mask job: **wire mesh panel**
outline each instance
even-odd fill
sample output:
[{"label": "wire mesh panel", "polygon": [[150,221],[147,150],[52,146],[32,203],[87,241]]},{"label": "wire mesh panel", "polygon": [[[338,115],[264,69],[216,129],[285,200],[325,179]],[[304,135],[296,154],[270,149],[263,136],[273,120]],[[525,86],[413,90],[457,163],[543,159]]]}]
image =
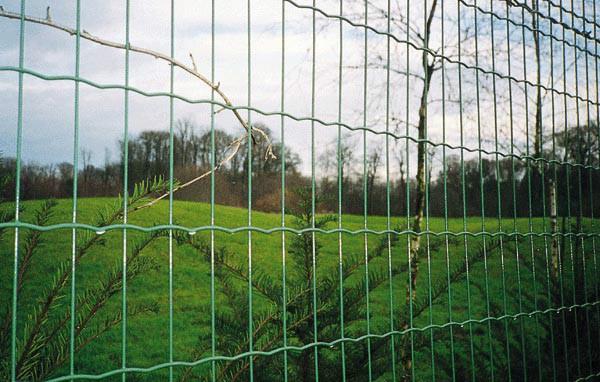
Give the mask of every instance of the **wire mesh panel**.
[{"label": "wire mesh panel", "polygon": [[596,244],[600,196],[600,112],[598,70],[599,21],[594,0],[393,0],[263,0],[138,2],[119,1],[54,4],[23,0],[0,6],[2,104],[0,183],[1,318],[0,375],[3,380],[208,380],[212,381],[425,380],[590,380],[600,377],[600,288]]}]

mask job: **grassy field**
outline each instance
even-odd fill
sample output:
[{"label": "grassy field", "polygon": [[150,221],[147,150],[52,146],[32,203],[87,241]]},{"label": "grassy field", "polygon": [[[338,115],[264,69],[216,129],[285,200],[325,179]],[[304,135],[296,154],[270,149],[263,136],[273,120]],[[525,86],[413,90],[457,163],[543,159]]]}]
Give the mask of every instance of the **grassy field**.
[{"label": "grassy field", "polygon": [[[547,298],[546,258],[551,240],[543,237],[505,237],[500,248],[497,238],[485,237],[486,247],[494,247],[486,255],[486,261],[470,263],[469,272],[453,283],[425,312],[415,319],[413,326],[442,325],[449,322],[451,313],[453,322],[482,319],[488,316],[513,315],[552,307]],[[511,360],[515,371],[530,363],[537,368],[536,353],[548,351],[537,346],[547,340],[548,332],[540,322],[547,320],[552,312],[465,325],[460,324],[415,333],[415,341],[436,342],[416,350],[414,366],[417,377],[430,379],[434,369],[438,380],[448,379],[449,342],[435,336],[453,331],[457,374],[471,372],[469,351],[472,341],[478,358],[493,358],[497,375]],[[127,325],[127,362],[129,366],[147,367],[168,361],[169,335],[169,243],[167,237],[160,237],[141,254],[156,260],[153,269],[138,276],[128,285],[127,298],[130,305],[156,303],[157,312],[132,316]],[[175,360],[192,360],[194,348],[206,355],[211,344],[202,340],[210,329],[210,264],[190,246],[173,245],[173,340]],[[19,334],[23,331],[27,318],[56,273],[57,265],[71,257],[71,229],[62,229],[42,234],[43,242],[32,261],[30,274],[19,297]],[[455,268],[483,247],[483,237],[449,236],[446,248],[446,236],[431,236],[422,238],[422,246],[429,249],[421,259],[417,294],[426,298],[431,285],[446,285],[448,267]],[[123,233],[119,229],[101,233],[105,241],[104,246],[94,246],[77,267],[77,291],[99,282],[111,268],[121,263],[123,252]],[[77,353],[75,369],[78,373],[100,373],[121,367],[121,327],[117,326]],[[271,276],[276,287],[281,285],[282,259],[282,234],[252,233],[252,268]],[[389,327],[390,305],[390,285],[386,283],[373,291],[369,296],[372,333],[382,333]],[[14,235],[9,230],[0,241],[1,307],[7,307],[11,297]],[[210,205],[176,200],[173,211],[174,223],[189,227],[204,226],[210,224]],[[338,234],[315,234],[322,247],[316,274],[337,273],[338,253]],[[228,249],[244,267],[248,260],[248,232],[231,234],[216,232],[214,245]],[[168,202],[162,202],[150,208],[131,213],[129,223],[145,226],[168,223]],[[232,228],[248,225],[248,210],[216,205],[215,225]],[[342,234],[343,256],[364,255],[365,239],[370,249],[381,239],[381,235]],[[97,198],[79,200],[78,222],[94,224],[99,210],[113,203],[112,199]],[[535,218],[531,222],[527,219],[502,219],[502,230],[506,232],[546,232],[543,219]],[[400,274],[392,280],[394,314],[405,312],[406,274]],[[448,230],[452,232],[482,232],[481,217],[448,220]],[[252,225],[267,229],[281,226],[281,215],[252,212]],[[70,200],[59,200],[49,224],[70,222],[72,213]],[[407,263],[407,237],[403,234],[391,253],[392,263]],[[566,287],[573,282],[568,250],[576,245],[575,239],[566,241],[563,279]],[[595,254],[590,238],[583,240],[583,252],[590,255],[587,267],[589,280],[594,278]],[[353,231],[364,227],[363,216],[343,216],[343,227]],[[161,380],[167,375],[164,369],[151,374],[133,373],[128,380]],[[34,212],[41,201],[24,202],[23,221],[32,221]],[[121,300],[118,292],[96,320],[121,308]],[[386,217],[368,216],[369,229],[381,230],[386,228]],[[375,260],[369,265],[371,272],[387,272],[387,257]],[[524,353],[507,360],[504,344],[507,338],[510,347],[522,348]],[[432,217],[428,222],[430,231],[444,231],[445,220]],[[128,252],[144,234],[135,231],[127,231]],[[498,232],[500,222],[496,217],[485,220],[485,231]],[[254,305],[256,315],[268,309],[268,304],[256,295]],[[351,332],[366,334],[365,320],[354,322]],[[393,217],[391,226],[406,229],[406,218]],[[225,299],[217,295],[216,309],[227,309]],[[359,283],[365,271],[358,271],[350,283]],[[591,221],[585,221],[583,232],[592,232]],[[477,366],[479,375],[488,375],[491,370]],[[69,300],[68,294],[58,311],[65,311]],[[199,232],[195,238],[208,239],[209,232]],[[564,305],[573,304],[572,296],[565,295]],[[338,347],[321,351],[335,356]],[[286,225],[293,226],[294,218],[286,216]],[[78,231],[80,236],[98,233]],[[390,379],[387,371],[380,380]],[[295,234],[287,233],[288,243]],[[334,221],[327,228],[337,228]],[[598,297],[589,296],[588,302]]]}]

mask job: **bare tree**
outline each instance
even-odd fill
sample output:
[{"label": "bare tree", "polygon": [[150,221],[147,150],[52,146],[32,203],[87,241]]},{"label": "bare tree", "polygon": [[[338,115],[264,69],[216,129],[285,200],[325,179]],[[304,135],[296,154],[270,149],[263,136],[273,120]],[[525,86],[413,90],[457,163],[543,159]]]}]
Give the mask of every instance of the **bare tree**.
[{"label": "bare tree", "polygon": [[407,293],[407,299],[416,297],[417,281],[419,270],[418,261],[419,263],[418,255],[420,248],[420,233],[422,229],[422,223],[425,205],[425,167],[427,147],[426,148],[427,111],[428,99],[432,76],[438,68],[436,65],[438,60],[429,58],[429,44],[431,32],[431,26],[437,5],[437,0],[433,0],[432,4],[427,17],[424,34],[422,41],[423,46],[421,67],[424,74],[423,85],[419,107],[418,126],[418,143],[416,180],[415,209],[412,230],[416,233],[411,239],[411,251],[410,255],[411,271],[411,285],[409,289],[412,293],[412,297]]},{"label": "bare tree", "polygon": [[[469,71],[481,69],[472,67],[471,62],[475,57],[475,49],[471,41],[476,32],[471,23],[459,24],[451,13],[440,14],[440,1],[434,0],[418,3],[415,7],[423,12],[415,15],[409,10],[404,2],[396,1],[388,9],[373,1],[368,0],[369,26],[378,30],[383,31],[379,25],[390,22],[390,33],[398,43],[399,49],[406,47],[406,52],[398,51],[399,56],[406,55],[407,63],[403,67],[400,61],[386,61],[386,56],[377,45],[369,48],[370,55],[366,64],[345,66],[350,69],[367,70],[388,70],[395,75],[406,79],[406,82],[382,83],[383,87],[409,87],[408,98],[417,100],[418,108],[408,108],[407,115],[403,117],[392,111],[390,121],[401,121],[394,124],[398,132],[404,126],[416,129],[416,138],[408,138],[416,142],[416,161],[411,163],[410,168],[403,159],[400,176],[406,176],[406,185],[411,188],[410,212],[412,217],[411,229],[414,233],[410,240],[411,281],[407,288],[406,303],[413,301],[417,293],[419,273],[419,254],[421,247],[421,233],[423,229],[426,193],[427,173],[434,173],[428,160],[428,147],[433,147],[430,143],[428,114],[435,103],[436,111],[442,101],[463,108],[475,106],[474,97],[466,92],[459,97],[454,84],[461,80],[446,70],[444,86],[447,90],[444,97],[437,95],[440,84],[436,83],[436,76],[441,72],[443,61],[457,66],[470,66]],[[364,19],[364,1],[355,0],[353,10],[348,17],[358,20]],[[458,36],[451,34],[445,36],[441,33],[440,22],[459,27],[461,32]],[[415,63],[414,52],[420,56],[420,65],[409,65],[410,61]],[[463,85],[476,86],[463,79]],[[408,173],[413,168],[417,169],[413,174]],[[480,38],[483,30],[478,30]],[[407,150],[404,155],[412,155]],[[462,7],[474,7],[467,4]],[[480,46],[479,54],[484,50]],[[414,183],[410,187],[411,177]],[[458,12],[465,11],[459,7]]]},{"label": "bare tree", "polygon": [[[382,157],[379,151],[375,149],[376,150],[371,150],[367,160],[367,175],[366,179],[367,183],[367,194],[374,195],[374,189],[377,176],[377,171],[382,159]],[[371,196],[368,200],[369,204],[368,211],[373,211],[374,198]]]},{"label": "bare tree", "polygon": [[331,143],[329,148],[322,153],[319,158],[319,162],[323,165],[325,172],[328,176],[335,175],[337,172],[339,167],[340,175],[339,173],[343,189],[348,183],[349,179],[353,177],[352,168],[355,157],[354,155],[355,145],[348,137],[341,139],[339,153],[338,150],[336,140]]}]

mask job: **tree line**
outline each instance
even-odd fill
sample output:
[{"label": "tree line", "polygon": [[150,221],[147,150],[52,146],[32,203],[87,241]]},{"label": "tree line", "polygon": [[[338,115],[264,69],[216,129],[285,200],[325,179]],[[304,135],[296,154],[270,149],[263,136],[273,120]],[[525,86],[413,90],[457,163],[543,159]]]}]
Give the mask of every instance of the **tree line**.
[{"label": "tree line", "polygon": [[[524,159],[520,156],[489,156],[462,158],[454,152],[443,160],[433,156],[434,150],[427,153],[425,215],[454,217],[471,216],[501,217],[549,216],[549,181],[556,178],[557,188],[557,215],[599,216],[600,194],[592,191],[600,186],[600,177],[595,167],[599,162],[598,127],[594,124],[589,126],[573,127],[554,136],[555,150],[544,154],[541,158],[557,158],[553,160]],[[343,141],[340,148],[325,150],[317,159],[320,168],[326,170],[317,178],[316,190],[320,198],[323,212],[338,212],[340,185],[342,213],[364,214],[365,203],[369,215],[387,215],[387,199],[389,191],[391,215],[415,214],[416,179],[408,179],[406,166],[401,158],[395,165],[399,170],[386,181],[385,160],[381,152],[375,150],[366,155],[367,168],[363,168],[362,156],[349,141]],[[127,166],[124,165],[124,141],[117,142],[122,156],[116,161],[107,161],[102,165],[93,165],[89,151],[82,150],[78,175],[78,197],[115,196],[123,192],[124,171],[126,167],[129,186],[156,177],[169,178],[170,133],[162,130],[146,130],[128,140]],[[267,126],[259,125],[265,136],[257,135],[252,146],[252,200],[254,209],[271,212],[279,211],[281,207],[282,144],[275,139]],[[248,190],[248,150],[244,143],[236,151],[232,144],[236,138],[223,130],[214,129],[214,165],[224,162],[214,174],[216,203],[241,207],[247,206]],[[178,120],[174,129],[173,144],[174,177],[180,182],[185,182],[211,170],[212,135],[210,131],[201,131],[190,120]],[[73,164],[64,162],[56,164],[25,163],[21,168],[21,198],[26,199],[70,198],[73,192]],[[297,204],[296,190],[311,184],[310,176],[301,171],[301,159],[292,146],[285,146],[286,205]],[[208,202],[210,198],[210,177],[206,177],[175,194],[176,199]],[[0,175],[7,179],[2,188],[3,197],[14,200],[16,162],[14,158],[4,158],[0,165]],[[267,158],[265,153],[270,146],[277,159]]]}]

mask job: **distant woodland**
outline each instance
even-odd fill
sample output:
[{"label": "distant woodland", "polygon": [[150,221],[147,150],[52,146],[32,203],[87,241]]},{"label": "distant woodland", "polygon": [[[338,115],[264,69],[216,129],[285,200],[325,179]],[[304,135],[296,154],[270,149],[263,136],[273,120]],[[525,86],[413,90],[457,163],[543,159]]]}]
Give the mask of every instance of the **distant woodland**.
[{"label": "distant woodland", "polygon": [[[521,155],[482,155],[481,159],[472,155],[461,162],[458,150],[448,150],[444,167],[439,147],[435,159],[431,150],[427,178],[427,209],[430,216],[481,216],[491,217],[499,214],[503,217],[548,216],[549,183],[553,178],[557,184],[558,215],[600,216],[600,191],[600,173],[595,168],[599,162],[598,129],[595,125],[571,128],[546,140],[555,142],[553,151],[544,152],[541,158],[525,158]],[[369,215],[386,215],[387,209],[386,161],[384,150],[371,151],[366,158],[367,168],[363,168],[362,150],[356,149],[349,141],[342,141],[341,150],[329,149],[317,158],[320,174],[315,180],[323,211],[338,211],[340,184],[342,213],[364,214],[364,194],[368,195],[366,206]],[[260,126],[272,142],[258,134],[252,147],[252,209],[278,212],[281,208],[282,172],[282,144],[273,138],[268,126]],[[202,130],[188,120],[178,120],[174,132],[173,162],[175,179],[182,183],[209,171],[211,167],[211,134],[209,129]],[[164,130],[148,130],[128,139],[128,185],[156,177],[169,178],[169,132]],[[21,199],[70,198],[73,192],[73,164],[64,162],[55,164],[23,163],[21,170]],[[123,192],[124,166],[123,141],[117,142],[122,157],[99,166],[92,164],[89,151],[82,150],[79,158],[78,181],[78,197],[115,196]],[[216,203],[242,207],[247,206],[248,190],[248,150],[245,144],[215,172]],[[407,209],[407,201],[413,205],[412,197],[415,193],[415,180],[407,178],[403,155],[393,157],[395,171],[389,181],[390,213],[395,216],[412,214],[412,208]],[[311,184],[310,174],[300,172],[301,159],[292,145],[285,145],[285,174],[286,206],[296,203],[296,190]],[[209,176],[174,194],[176,199],[206,202],[210,200],[210,180]],[[0,165],[0,176],[9,180],[2,188],[3,198],[14,198],[16,160],[5,156]],[[221,129],[214,132],[215,165],[231,155],[231,144],[236,138]],[[277,159],[269,159],[265,155],[269,143]]]}]

